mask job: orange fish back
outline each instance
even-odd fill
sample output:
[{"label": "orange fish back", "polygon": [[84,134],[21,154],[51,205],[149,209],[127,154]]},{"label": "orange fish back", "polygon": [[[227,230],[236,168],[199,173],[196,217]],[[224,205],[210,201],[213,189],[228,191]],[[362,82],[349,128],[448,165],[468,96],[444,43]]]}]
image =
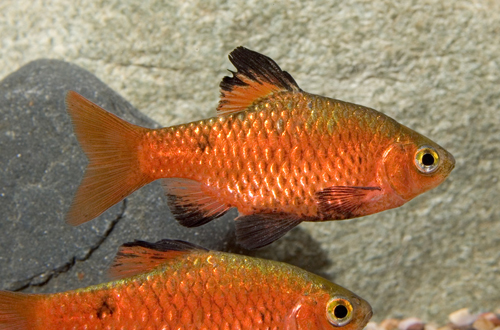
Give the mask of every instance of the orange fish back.
[{"label": "orange fish back", "polygon": [[298,278],[279,268],[288,266],[269,267],[263,262],[253,262],[249,268],[249,262],[245,257],[216,253],[194,254],[178,263],[169,266],[169,270],[162,270],[124,280],[73,292],[52,295],[39,303],[37,319],[41,329],[119,329],[123,327],[129,329],[175,329],[189,327],[189,329],[228,329],[232,328],[251,329],[278,328],[283,325],[285,316],[293,309],[300,295],[308,291],[314,294],[311,284],[304,281],[296,282]]}]

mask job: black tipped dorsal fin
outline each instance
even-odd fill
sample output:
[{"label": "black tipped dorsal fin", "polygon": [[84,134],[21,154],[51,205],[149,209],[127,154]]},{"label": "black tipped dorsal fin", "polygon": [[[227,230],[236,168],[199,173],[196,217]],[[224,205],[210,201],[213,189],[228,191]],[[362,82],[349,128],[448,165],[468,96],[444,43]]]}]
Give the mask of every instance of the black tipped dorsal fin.
[{"label": "black tipped dorsal fin", "polygon": [[233,72],[233,77],[225,76],[220,84],[221,92],[221,97],[218,108],[218,114],[224,114],[238,112],[246,109],[257,100],[278,91],[300,92],[300,88],[292,77],[288,72],[284,71],[270,58],[257,52],[250,50],[240,46],[234,50],[229,55],[229,59],[236,68],[238,72]]},{"label": "black tipped dorsal fin", "polygon": [[163,264],[168,263],[183,257],[187,254],[197,251],[208,251],[207,249],[185,241],[164,239],[155,243],[151,243],[137,240],[133,242],[123,244],[119,249],[109,273],[112,278],[124,278],[140,274],[151,271],[155,268]]}]

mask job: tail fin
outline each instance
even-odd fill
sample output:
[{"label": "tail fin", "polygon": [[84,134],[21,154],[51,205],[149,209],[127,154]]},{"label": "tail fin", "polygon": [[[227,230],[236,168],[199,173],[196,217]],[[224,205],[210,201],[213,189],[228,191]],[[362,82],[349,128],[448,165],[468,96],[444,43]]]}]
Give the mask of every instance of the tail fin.
[{"label": "tail fin", "polygon": [[148,176],[140,171],[138,156],[138,146],[148,129],[131,124],[110,113],[73,91],[67,93],[66,102],[67,110],[71,117],[76,135],[82,148],[90,161],[84,177],[78,189],[66,218],[69,224],[78,225],[91,220],[139,188],[153,180]]},{"label": "tail fin", "polygon": [[34,299],[36,295],[25,294],[21,293],[2,291],[0,291],[0,330],[10,330],[17,329],[15,330],[33,329],[34,315],[37,299]]}]

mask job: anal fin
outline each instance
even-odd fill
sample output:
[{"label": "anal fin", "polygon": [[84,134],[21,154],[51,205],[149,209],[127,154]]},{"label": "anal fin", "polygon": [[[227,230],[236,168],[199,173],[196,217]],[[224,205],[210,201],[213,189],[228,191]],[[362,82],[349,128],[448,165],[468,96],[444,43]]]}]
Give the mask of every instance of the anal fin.
[{"label": "anal fin", "polygon": [[265,214],[255,214],[236,217],[236,235],[238,243],[243,247],[247,249],[255,249],[263,247],[270,244],[285,235],[289,231],[301,223],[303,221],[297,216],[285,213],[269,213]]},{"label": "anal fin", "polygon": [[321,214],[330,214],[339,219],[348,219],[356,216],[356,212],[365,202],[365,197],[370,193],[374,191],[381,191],[380,187],[347,186],[346,186],[334,186],[323,189],[315,194],[318,202],[318,207]]},{"label": "anal fin", "polygon": [[186,227],[195,227],[200,226],[224,215],[230,208],[228,205],[218,201],[203,191],[203,185],[196,181],[188,179],[177,178],[162,179],[162,184],[165,190],[167,196],[170,209],[177,221],[182,225]]}]

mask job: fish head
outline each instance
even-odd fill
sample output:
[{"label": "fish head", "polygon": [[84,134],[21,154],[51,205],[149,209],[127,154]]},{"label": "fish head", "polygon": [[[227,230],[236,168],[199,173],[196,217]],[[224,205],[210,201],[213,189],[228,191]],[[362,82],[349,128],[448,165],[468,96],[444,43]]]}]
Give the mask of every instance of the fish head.
[{"label": "fish head", "polygon": [[320,288],[319,292],[309,294],[298,301],[294,308],[290,312],[286,318],[285,330],[300,330],[313,329],[326,330],[330,329],[347,330],[360,330],[364,328],[372,316],[372,309],[369,303],[360,297],[346,289],[321,278]]},{"label": "fish head", "polygon": [[452,154],[434,142],[416,133],[417,137],[409,141],[396,142],[385,151],[383,158],[384,167],[387,180],[393,190],[402,200],[402,204],[422,193],[436,187],[446,179],[455,166],[455,160]]}]

